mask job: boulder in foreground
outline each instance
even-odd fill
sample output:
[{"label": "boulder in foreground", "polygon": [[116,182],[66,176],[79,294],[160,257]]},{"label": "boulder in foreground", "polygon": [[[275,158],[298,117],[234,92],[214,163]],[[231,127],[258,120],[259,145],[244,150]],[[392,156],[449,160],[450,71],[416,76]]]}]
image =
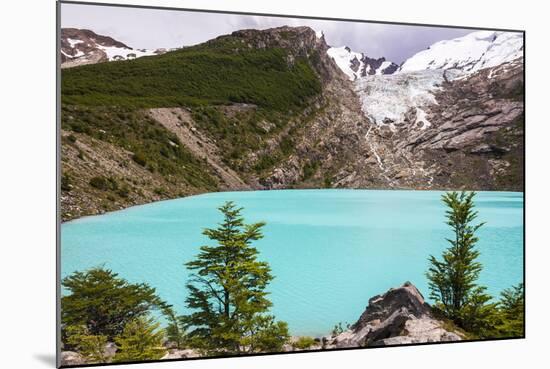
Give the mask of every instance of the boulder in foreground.
[{"label": "boulder in foreground", "polygon": [[460,333],[447,330],[444,322],[435,318],[431,308],[424,300],[423,296],[412,283],[407,282],[400,287],[391,289],[383,295],[377,295],[370,299],[367,307],[357,322],[347,330],[335,336],[325,338],[325,349],[373,346],[383,346],[405,344],[433,342],[459,341],[463,339]]}]

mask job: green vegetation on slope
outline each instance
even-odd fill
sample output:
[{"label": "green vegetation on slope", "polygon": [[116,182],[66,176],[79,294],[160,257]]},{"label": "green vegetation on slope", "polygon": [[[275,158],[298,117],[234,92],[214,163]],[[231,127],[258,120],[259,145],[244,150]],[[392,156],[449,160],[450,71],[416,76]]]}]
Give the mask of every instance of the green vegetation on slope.
[{"label": "green vegetation on slope", "polygon": [[157,56],[140,58],[135,60],[112,63],[103,63],[62,70],[62,102],[66,104],[116,106],[143,108],[226,104],[233,103],[252,103],[268,110],[285,112],[305,106],[309,98],[319,93],[322,89],[319,80],[306,58],[298,58],[292,63],[287,63],[287,52],[279,48],[256,49],[244,47],[239,38],[228,37],[207,43]]},{"label": "green vegetation on slope", "polygon": [[[142,112],[119,107],[62,106],[62,129],[86,134],[91,137],[113,144],[133,153],[132,160],[150,171],[159,173],[169,182],[177,183],[183,181],[195,187],[207,190],[215,190],[216,182],[205,167],[203,161],[192,155],[181,143],[175,134],[169,131]],[[97,178],[91,185],[96,188],[104,187]]]},{"label": "green vegetation on slope", "polygon": [[[249,47],[247,39],[233,36],[224,36],[206,43],[156,56],[140,58],[135,60],[81,66],[62,70],[62,128],[69,133],[62,143],[65,147],[73,147],[80,160],[73,159],[69,166],[63,166],[63,190],[70,205],[69,218],[155,200],[218,190],[222,184],[204,157],[196,157],[165,127],[151,119],[146,108],[183,107],[190,110],[194,126],[213,139],[225,164],[238,173],[246,181],[264,173],[288,156],[293,146],[290,132],[284,132],[289,123],[313,115],[305,112],[321,93],[321,82],[315,70],[315,60],[289,54],[290,50],[274,47],[259,48]],[[95,168],[100,168],[98,161],[116,157],[120,168],[128,168],[127,160],[121,158],[120,153],[103,155],[102,159],[87,157],[83,151],[83,145],[90,146],[90,141],[83,138],[81,146],[76,140],[79,135],[86,135],[130,152],[129,159],[140,166],[126,169],[124,175],[109,172],[97,173],[84,185],[74,180],[83,177],[79,171],[86,161]],[[155,185],[141,188],[140,167],[151,172]]]}]

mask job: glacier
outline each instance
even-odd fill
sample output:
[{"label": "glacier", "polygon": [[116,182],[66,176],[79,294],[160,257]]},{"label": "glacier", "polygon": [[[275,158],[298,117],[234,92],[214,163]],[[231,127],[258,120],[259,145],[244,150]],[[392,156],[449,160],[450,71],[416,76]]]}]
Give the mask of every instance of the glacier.
[{"label": "glacier", "polygon": [[[515,32],[487,31],[478,31],[455,39],[436,42],[427,49],[417,53],[405,61],[395,73],[382,75],[382,71],[392,62],[384,62],[373,75],[360,76],[363,65],[363,54],[353,51],[347,47],[332,47],[327,52],[339,67],[353,82],[355,91],[359,96],[363,112],[372,122],[379,126],[386,125],[393,131],[407,122],[417,129],[425,129],[431,125],[425,107],[436,104],[435,92],[441,90],[443,81],[465,78],[482,69],[494,67],[517,60],[523,56],[523,34]],[[491,72],[487,78],[493,77]]]}]

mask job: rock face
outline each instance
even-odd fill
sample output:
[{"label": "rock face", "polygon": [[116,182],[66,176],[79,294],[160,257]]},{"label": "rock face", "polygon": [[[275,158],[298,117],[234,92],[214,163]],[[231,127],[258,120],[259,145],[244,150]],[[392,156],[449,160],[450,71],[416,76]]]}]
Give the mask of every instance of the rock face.
[{"label": "rock face", "polygon": [[200,355],[198,351],[191,349],[171,349],[160,359],[163,360],[172,360],[176,359],[195,358],[200,356]]},{"label": "rock face", "polygon": [[74,366],[87,364],[83,357],[79,353],[71,351],[62,351],[61,354],[61,366]]},{"label": "rock face", "polygon": [[[523,57],[491,67],[468,71],[449,69],[426,70],[361,76],[357,74],[366,59],[345,48],[331,48],[326,52],[342,73],[331,73],[323,88],[323,95],[316,103],[321,107],[313,118],[299,124],[299,129],[293,131],[294,151],[287,160],[275,166],[260,182],[263,188],[271,189],[288,188],[317,188],[321,187],[342,188],[426,189],[437,190],[460,189],[523,191],[524,112],[523,99]],[[498,54],[499,43],[491,47],[493,53]]]},{"label": "rock face", "polygon": [[443,323],[433,317],[431,308],[424,300],[423,296],[413,284],[406,282],[403,286],[391,289],[384,294],[371,298],[365,312],[360,316],[359,320],[346,331],[336,336],[324,340],[326,349],[337,348],[373,346],[382,346],[413,343],[456,341],[462,340],[461,334],[450,332],[443,328]]},{"label": "rock face", "polygon": [[[327,54],[329,47],[326,43],[324,36],[318,37],[317,33],[312,29],[304,26],[296,27],[283,26],[264,30],[249,29],[236,31],[229,36],[240,38],[244,47],[260,49],[273,48],[281,48],[286,50],[289,54],[287,58],[287,63],[290,68],[294,63],[296,58],[305,58],[310,60],[312,65],[321,79],[325,83],[333,77],[336,73],[340,73],[338,68]],[[206,42],[208,43],[228,36],[221,36],[216,39]]]}]

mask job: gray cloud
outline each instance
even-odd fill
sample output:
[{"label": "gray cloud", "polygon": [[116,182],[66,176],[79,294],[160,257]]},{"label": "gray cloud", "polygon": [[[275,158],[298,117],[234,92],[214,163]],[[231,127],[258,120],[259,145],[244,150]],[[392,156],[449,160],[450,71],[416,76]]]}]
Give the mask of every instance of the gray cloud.
[{"label": "gray cloud", "polygon": [[328,44],[332,46],[349,46],[355,51],[362,52],[371,57],[384,57],[399,64],[417,52],[440,40],[459,37],[473,31],[472,30],[437,27],[428,27],[322,20],[226,14],[135,8],[71,4],[62,4],[61,25],[65,27],[86,28],[101,34],[110,36],[135,48],[169,48],[200,43],[223,34],[227,34],[239,29],[248,28],[264,29],[283,25],[296,26],[304,25],[319,31],[323,31]]}]

